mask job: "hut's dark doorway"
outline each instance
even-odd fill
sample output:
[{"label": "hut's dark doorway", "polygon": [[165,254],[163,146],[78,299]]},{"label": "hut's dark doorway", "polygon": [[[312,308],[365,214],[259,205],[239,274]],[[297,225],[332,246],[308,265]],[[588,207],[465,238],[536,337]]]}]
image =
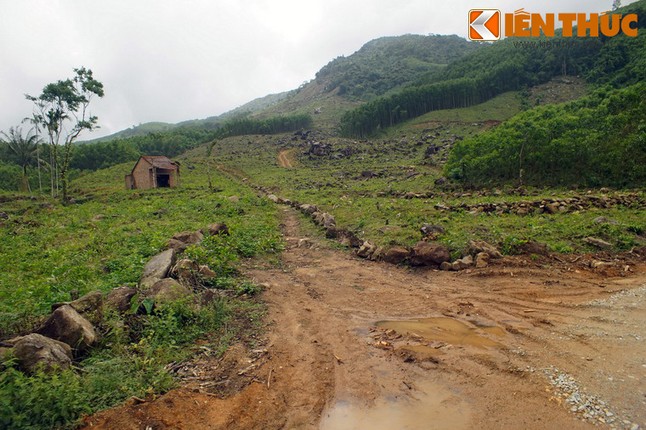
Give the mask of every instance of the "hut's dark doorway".
[{"label": "hut's dark doorway", "polygon": [[170,187],[170,175],[168,174],[158,174],[157,177],[157,187]]}]

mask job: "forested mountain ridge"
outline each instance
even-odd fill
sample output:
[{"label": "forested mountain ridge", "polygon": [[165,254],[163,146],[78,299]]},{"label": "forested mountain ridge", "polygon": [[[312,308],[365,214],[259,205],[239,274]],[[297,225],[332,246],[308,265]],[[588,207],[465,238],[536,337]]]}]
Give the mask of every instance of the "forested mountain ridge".
[{"label": "forested mountain ridge", "polygon": [[646,77],[646,36],[643,29],[646,24],[646,1],[642,0],[617,11],[624,14],[635,13],[639,16],[638,28],[642,30],[636,38],[623,35],[613,37],[585,38],[563,38],[558,33],[556,38],[510,38],[485,46],[451,63],[443,70],[417,82],[399,92],[375,99],[345,114],[340,122],[343,134],[350,136],[367,136],[385,128],[434,110],[466,107],[480,103],[506,91],[518,90],[546,82],[556,76],[568,75],[581,76],[591,83],[599,85],[604,84],[620,87],[644,81]]},{"label": "forested mountain ridge", "polygon": [[362,48],[350,56],[336,58],[323,67],[316,75],[316,82],[328,92],[338,89],[338,94],[348,98],[365,101],[407,84],[411,84],[426,75],[441,70],[450,63],[480,48],[481,44],[469,42],[457,36],[430,35],[426,36],[409,34],[403,36],[379,38],[366,43]]}]

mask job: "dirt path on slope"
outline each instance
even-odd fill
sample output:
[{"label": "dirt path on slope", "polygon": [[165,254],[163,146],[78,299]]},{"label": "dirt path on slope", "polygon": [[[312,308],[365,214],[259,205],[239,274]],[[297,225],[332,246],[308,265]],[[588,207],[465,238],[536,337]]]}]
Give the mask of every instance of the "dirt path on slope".
[{"label": "dirt path on slope", "polygon": [[293,150],[283,150],[281,151],[280,151],[277,158],[278,164],[280,167],[287,168],[292,168],[293,166],[292,162],[291,162],[290,158],[292,154]]},{"label": "dirt path on slope", "polygon": [[262,298],[268,303],[266,353],[257,361],[242,354],[231,377],[249,377],[247,387],[225,399],[193,391],[190,387],[171,392],[154,401],[137,405],[131,404],[89,418],[87,428],[124,429],[324,429],[503,429],[594,428],[593,423],[611,422],[615,429],[646,425],[646,298],[645,266],[634,267],[632,276],[610,279],[591,272],[583,273],[563,267],[545,267],[520,259],[507,259],[486,269],[455,273],[405,268],[362,260],[301,235],[299,214],[285,208],[283,229],[288,245],[279,268],[249,267],[246,274],[267,287]]}]

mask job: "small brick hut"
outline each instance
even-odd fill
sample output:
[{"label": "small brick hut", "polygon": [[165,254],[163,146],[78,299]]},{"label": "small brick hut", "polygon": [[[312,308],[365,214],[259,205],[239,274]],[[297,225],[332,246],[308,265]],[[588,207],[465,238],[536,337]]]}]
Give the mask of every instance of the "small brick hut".
[{"label": "small brick hut", "polygon": [[144,189],[170,187],[175,187],[179,185],[179,180],[180,174],[179,163],[172,161],[164,156],[141,156],[133,168],[130,174],[125,176],[125,181],[126,189]]}]

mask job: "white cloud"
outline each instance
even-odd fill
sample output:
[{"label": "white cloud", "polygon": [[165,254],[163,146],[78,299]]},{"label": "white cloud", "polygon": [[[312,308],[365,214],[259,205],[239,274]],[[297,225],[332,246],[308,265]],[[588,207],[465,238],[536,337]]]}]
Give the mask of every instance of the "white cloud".
[{"label": "white cloud", "polygon": [[517,0],[468,0],[454,1],[406,0],[398,2],[390,0],[190,0],[113,0],[104,2],[81,0],[24,0],[11,2],[4,0],[0,17],[0,45],[2,49],[0,72],[0,130],[5,130],[30,114],[31,108],[23,93],[38,94],[46,83],[71,76],[73,68],[83,66],[93,69],[96,78],[105,84],[106,95],[92,104],[93,113],[98,115],[102,128],[95,136],[112,133],[141,122],[154,121],[176,122],[219,114],[258,97],[295,88],[314,77],[315,72],[338,55],[349,55],[373,38],[409,33],[466,34],[466,14],[470,8],[493,7],[509,12],[522,7],[535,12],[560,11],[595,12],[611,8],[611,0],[574,0],[533,2]]}]

